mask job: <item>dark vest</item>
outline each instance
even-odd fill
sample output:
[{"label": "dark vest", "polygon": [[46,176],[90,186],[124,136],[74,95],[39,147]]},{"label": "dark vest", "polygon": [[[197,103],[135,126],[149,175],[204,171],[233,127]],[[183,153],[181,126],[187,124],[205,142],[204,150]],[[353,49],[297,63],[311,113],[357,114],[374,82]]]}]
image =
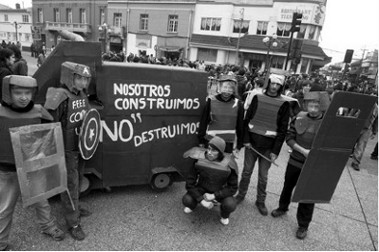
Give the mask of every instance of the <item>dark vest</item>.
[{"label": "dark vest", "polygon": [[79,149],[78,145],[80,129],[82,124],[83,119],[86,113],[90,108],[88,99],[86,95],[81,91],[78,96],[65,89],[60,89],[61,91],[66,93],[68,98],[67,115],[66,125],[62,125],[63,137],[64,138],[65,150],[69,150],[78,151]]},{"label": "dark vest", "polygon": [[7,164],[15,165],[15,159],[13,151],[9,129],[13,127],[17,127],[35,124],[40,124],[43,117],[41,110],[41,105],[35,105],[33,109],[27,112],[23,113],[19,113],[12,110],[6,107],[0,105],[0,163]]},{"label": "dark vest", "polygon": [[226,155],[224,159],[220,162],[212,161],[205,159],[200,159],[195,163],[195,167],[199,174],[200,174],[198,184],[209,192],[215,192],[221,189],[226,183],[229,176],[231,172],[231,168],[229,165],[231,159],[230,155]]},{"label": "dark vest", "polygon": [[280,96],[278,97],[270,97],[264,94],[256,94],[257,98],[257,109],[254,116],[249,123],[249,131],[266,137],[275,138],[277,134],[277,117],[279,109],[286,100]]},{"label": "dark vest", "polygon": [[[300,112],[297,116],[295,121],[296,139],[296,143],[303,147],[307,149],[311,149],[313,141],[316,135],[322,121],[322,117],[318,119],[313,119],[307,116],[308,112]],[[293,150],[292,154],[291,152],[289,163],[297,167],[301,168],[304,163],[306,159],[299,151]]]},{"label": "dark vest", "polygon": [[214,136],[216,135],[220,137],[226,141],[224,142],[234,142],[236,133],[236,128],[238,109],[238,99],[232,99],[228,102],[223,102],[213,98],[211,101],[211,121],[208,127],[207,134]]}]

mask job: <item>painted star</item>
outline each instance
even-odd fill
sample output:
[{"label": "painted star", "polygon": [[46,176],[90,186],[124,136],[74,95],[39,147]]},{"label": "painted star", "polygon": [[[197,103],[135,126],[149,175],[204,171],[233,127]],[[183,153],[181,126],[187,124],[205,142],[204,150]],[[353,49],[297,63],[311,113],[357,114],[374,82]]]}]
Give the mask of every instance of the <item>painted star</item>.
[{"label": "painted star", "polygon": [[93,140],[91,139],[95,136],[94,129],[90,129],[90,131],[89,138],[91,142]]}]

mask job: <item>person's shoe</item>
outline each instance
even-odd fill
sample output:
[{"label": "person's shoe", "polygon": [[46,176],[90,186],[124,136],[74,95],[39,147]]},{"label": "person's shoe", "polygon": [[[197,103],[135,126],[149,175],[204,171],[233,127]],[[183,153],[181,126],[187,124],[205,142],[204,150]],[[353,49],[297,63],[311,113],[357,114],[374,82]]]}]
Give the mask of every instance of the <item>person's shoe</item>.
[{"label": "person's shoe", "polygon": [[236,203],[239,204],[245,199],[245,197],[240,195],[238,195],[234,198],[236,199]]},{"label": "person's shoe", "polygon": [[56,226],[54,226],[47,230],[42,231],[42,233],[47,235],[51,237],[56,241],[60,241],[64,239],[65,238],[65,234],[61,229]]},{"label": "person's shoe", "polygon": [[81,241],[82,240],[84,240],[85,236],[86,236],[82,229],[80,225],[79,225],[72,227],[68,229],[69,232],[73,239]]},{"label": "person's shoe", "polygon": [[304,227],[299,227],[297,231],[296,232],[296,236],[297,238],[302,240],[303,239],[307,236],[307,231],[308,229]]},{"label": "person's shoe", "polygon": [[80,217],[87,217],[91,215],[92,213],[92,212],[84,208],[79,208],[79,211]]},{"label": "person's shoe", "polygon": [[278,209],[273,210],[271,213],[272,217],[276,218],[281,216],[287,213],[285,212],[287,211],[282,210],[278,208]]},{"label": "person's shoe", "polygon": [[374,155],[372,155],[371,154],[370,159],[374,160],[378,160],[378,156]]},{"label": "person's shoe", "polygon": [[266,207],[264,202],[260,202],[256,201],[255,205],[256,205],[261,215],[266,216],[268,215],[268,211]]},{"label": "person's shoe", "polygon": [[351,166],[354,170],[359,171],[360,171],[359,164],[353,163],[351,163]]},{"label": "person's shoe", "polygon": [[225,226],[229,224],[229,218],[223,218],[221,217],[220,221],[224,226],[225,224]]},{"label": "person's shoe", "polygon": [[189,207],[185,207],[184,209],[184,213],[188,214],[191,213],[192,213],[192,211]]}]

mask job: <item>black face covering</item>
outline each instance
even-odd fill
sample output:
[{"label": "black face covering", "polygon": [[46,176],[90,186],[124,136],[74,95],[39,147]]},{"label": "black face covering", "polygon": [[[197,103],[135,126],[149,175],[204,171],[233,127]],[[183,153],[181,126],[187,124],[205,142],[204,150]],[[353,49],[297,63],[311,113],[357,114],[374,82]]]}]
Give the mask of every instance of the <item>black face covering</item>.
[{"label": "black face covering", "polygon": [[7,107],[16,112],[21,113],[28,112],[34,107],[34,103],[35,102],[31,101],[30,102],[26,107],[22,108],[16,108],[11,105],[8,104],[2,101],[1,102],[2,106]]}]

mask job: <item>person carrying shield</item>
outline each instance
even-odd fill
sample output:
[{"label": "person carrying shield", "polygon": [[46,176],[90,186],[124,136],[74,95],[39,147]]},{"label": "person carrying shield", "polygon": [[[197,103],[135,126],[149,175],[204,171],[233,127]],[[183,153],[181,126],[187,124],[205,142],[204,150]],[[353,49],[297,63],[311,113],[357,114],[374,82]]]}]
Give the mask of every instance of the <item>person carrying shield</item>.
[{"label": "person carrying shield", "polygon": [[67,193],[62,193],[61,198],[66,222],[69,228],[68,230],[71,236],[76,240],[84,240],[85,234],[80,225],[80,217],[88,216],[92,213],[79,205],[80,182],[80,178],[83,174],[84,162],[81,158],[78,145],[79,139],[79,134],[83,118],[86,113],[90,108],[88,99],[85,92],[88,88],[91,78],[90,67],[69,61],[62,63],[61,70],[60,87],[56,88],[49,88],[46,95],[46,101],[44,106],[52,115],[55,122],[61,122],[64,141],[65,156],[67,172],[67,177],[68,189],[74,204],[75,209],[73,210]]},{"label": "person carrying shield", "polygon": [[290,109],[289,100],[282,96],[281,92],[283,88],[284,76],[275,74],[270,74],[267,88],[260,92],[256,92],[252,98],[251,102],[246,112],[244,125],[245,130],[244,135],[245,155],[244,166],[239,185],[238,195],[236,197],[237,203],[242,202],[245,198],[250,183],[250,179],[257,159],[259,163],[259,167],[257,194],[256,205],[260,213],[265,216],[269,213],[265,205],[267,181],[268,179],[268,172],[271,165],[277,158],[283,144],[288,126],[290,114]]},{"label": "person carrying shield", "polygon": [[184,212],[188,214],[192,212],[196,207],[199,204],[208,209],[212,209],[215,203],[220,203],[221,217],[220,222],[224,225],[229,225],[229,216],[236,208],[236,202],[233,196],[237,190],[238,186],[238,167],[232,155],[224,153],[226,143],[222,138],[215,136],[209,141],[209,145],[207,149],[196,147],[192,148],[184,154],[185,158],[190,157],[196,161],[190,170],[186,182],[187,193],[183,196],[182,201],[185,207]]},{"label": "person carrying shield", "polygon": [[[322,121],[324,113],[330,103],[329,96],[326,92],[315,91],[311,90],[304,94],[304,107],[307,112],[300,112],[292,122],[291,122],[286,139],[287,143],[293,150],[290,156],[285,174],[285,179],[284,184],[279,201],[279,207],[272,211],[271,215],[275,218],[282,216],[288,211],[291,200],[292,192],[296,184],[311,148],[314,139]],[[314,203],[298,203],[297,214],[298,229],[295,236],[299,239],[303,239],[306,237],[308,228],[313,216],[314,207]]]},{"label": "person carrying shield", "polygon": [[[33,104],[33,99],[37,89],[37,83],[34,78],[27,76],[8,75],[3,80],[2,93],[0,109],[0,204],[0,250],[5,250],[8,246],[7,242],[10,234],[13,213],[18,199],[20,195],[20,187],[18,177],[16,172],[15,157],[13,151],[9,129],[13,127],[31,125],[53,120],[52,116],[41,106]],[[43,200],[33,205],[36,211],[37,221],[43,233],[50,236],[55,240],[59,241],[64,239],[64,233],[57,225],[55,220],[51,215],[51,209],[47,200]]]},{"label": "person carrying shield", "polygon": [[225,152],[232,153],[236,137],[237,139],[236,149],[237,153],[241,147],[243,147],[242,141],[243,127],[243,115],[244,111],[242,102],[236,97],[237,89],[237,81],[234,75],[221,75],[218,80],[220,87],[220,94],[209,96],[206,103],[200,120],[199,131],[198,135],[200,146],[204,146],[211,137],[218,136],[225,140],[226,144]]}]

